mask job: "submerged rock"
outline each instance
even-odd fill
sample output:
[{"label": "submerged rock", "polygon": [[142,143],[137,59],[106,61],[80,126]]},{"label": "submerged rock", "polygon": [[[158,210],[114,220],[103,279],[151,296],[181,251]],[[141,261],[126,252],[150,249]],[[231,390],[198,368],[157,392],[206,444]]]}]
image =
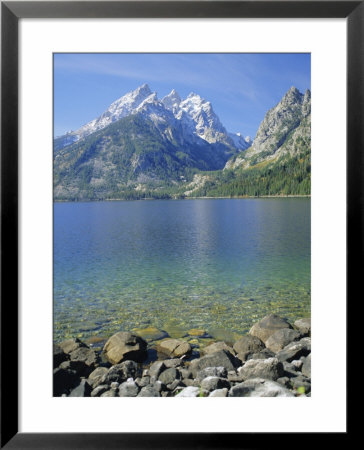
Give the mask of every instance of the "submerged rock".
[{"label": "submerged rock", "polygon": [[146,328],[140,329],[133,329],[133,333],[146,340],[153,341],[162,339],[168,337],[168,333],[155,327],[151,326]]}]

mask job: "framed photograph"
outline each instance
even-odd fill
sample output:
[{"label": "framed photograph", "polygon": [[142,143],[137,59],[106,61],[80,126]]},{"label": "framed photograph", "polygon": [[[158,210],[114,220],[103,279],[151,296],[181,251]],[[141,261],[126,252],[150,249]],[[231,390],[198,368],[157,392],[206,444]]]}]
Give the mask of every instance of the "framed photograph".
[{"label": "framed photograph", "polygon": [[238,445],[243,433],[248,447],[285,433],[301,433],[304,440],[312,433],[338,433],[338,439],[348,437],[347,384],[347,303],[360,278],[362,242],[363,2],[175,2],[2,2],[2,79],[1,160],[2,220],[1,445],[7,448],[144,448],[148,446],[227,448]]}]

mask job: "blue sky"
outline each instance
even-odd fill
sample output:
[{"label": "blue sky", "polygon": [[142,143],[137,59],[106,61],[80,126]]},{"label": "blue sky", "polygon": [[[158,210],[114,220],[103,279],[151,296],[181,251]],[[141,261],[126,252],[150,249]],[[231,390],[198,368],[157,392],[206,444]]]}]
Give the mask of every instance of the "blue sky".
[{"label": "blue sky", "polygon": [[151,90],[157,92],[160,99],[174,88],[183,99],[193,91],[212,103],[213,108],[228,131],[237,132],[254,137],[266,111],[274,106],[291,86],[295,86],[302,92],[310,88],[311,76],[311,67],[310,54],[54,54],[54,136],[61,135],[70,130],[75,130],[84,124],[100,115],[112,102],[144,83],[148,83]]}]

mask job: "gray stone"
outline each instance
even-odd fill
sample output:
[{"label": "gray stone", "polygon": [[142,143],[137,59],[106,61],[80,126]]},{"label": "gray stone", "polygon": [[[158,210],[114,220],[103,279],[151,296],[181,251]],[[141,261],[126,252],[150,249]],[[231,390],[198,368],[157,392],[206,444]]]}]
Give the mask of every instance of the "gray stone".
[{"label": "gray stone", "polygon": [[109,389],[109,386],[107,385],[100,385],[98,386],[92,390],[91,395],[91,397],[98,397],[100,396]]},{"label": "gray stone", "polygon": [[179,379],[180,379],[180,375],[177,369],[173,368],[168,368],[170,369],[167,369],[160,374],[158,379],[163,383],[166,385],[167,385],[173,382],[174,380]]},{"label": "gray stone", "polygon": [[236,385],[231,388],[229,392],[229,397],[294,397],[294,394],[280,384],[271,380],[268,380],[260,378],[251,379],[244,382]]},{"label": "gray stone", "polygon": [[63,362],[58,366],[61,368],[67,370],[72,370],[76,372],[79,376],[86,376],[93,370],[83,361],[72,361],[68,360]]},{"label": "gray stone", "polygon": [[133,361],[126,361],[119,364],[112,366],[105,375],[101,379],[102,384],[110,384],[115,381],[120,383],[127,380],[129,378],[135,378],[137,371],[137,364]]},{"label": "gray stone", "polygon": [[179,368],[183,363],[183,361],[179,358],[176,358],[172,359],[167,359],[163,361],[165,366],[165,367],[170,368]]},{"label": "gray stone", "polygon": [[79,385],[70,392],[69,397],[90,397],[90,396],[92,389],[91,387],[85,379],[82,379]]},{"label": "gray stone", "polygon": [[291,362],[292,366],[294,366],[297,371],[301,369],[303,365],[303,361],[301,360],[294,360],[292,361]]},{"label": "gray stone", "polygon": [[161,396],[159,391],[154,387],[150,385],[143,387],[140,391],[138,395],[138,397],[159,397]]},{"label": "gray stone", "polygon": [[200,384],[200,382],[196,380],[192,379],[183,379],[182,381],[185,386],[191,386],[198,387]]},{"label": "gray stone", "polygon": [[293,388],[297,390],[304,388],[304,393],[308,394],[311,390],[311,385],[310,378],[307,378],[303,376],[299,376],[295,377],[290,378],[290,382]]},{"label": "gray stone", "polygon": [[115,390],[119,388],[120,383],[116,382],[113,382],[110,384],[110,388]]},{"label": "gray stone", "polygon": [[99,358],[96,352],[93,350],[87,347],[80,347],[76,349],[69,353],[70,360],[84,363],[89,369],[85,369],[85,376],[87,376],[95,369],[99,362]]},{"label": "gray stone", "polygon": [[275,355],[281,362],[286,361],[290,362],[293,360],[300,359],[301,356],[307,356],[311,351],[311,343],[310,338],[304,338],[296,342],[292,342],[285,347],[279,352]]},{"label": "gray stone", "polygon": [[163,361],[155,361],[150,367],[148,370],[148,374],[152,377],[154,377],[158,378],[158,377],[162,371],[166,369],[166,367]]},{"label": "gray stone", "polygon": [[183,389],[180,393],[175,396],[177,397],[198,397],[200,393],[200,387],[188,386],[187,387]]},{"label": "gray stone", "polygon": [[234,350],[237,354],[239,359],[243,362],[247,359],[248,355],[253,353],[257,353],[264,349],[265,347],[264,343],[259,338],[255,336],[248,335],[244,336],[236,342],[233,347]]},{"label": "gray stone", "polygon": [[279,362],[277,358],[269,358],[265,360],[250,360],[245,363],[242,367],[238,369],[238,374],[245,380],[252,378],[262,378],[266,379],[275,380],[281,377],[284,373],[283,364]]},{"label": "gray stone", "polygon": [[303,319],[299,319],[294,322],[294,326],[302,333],[310,336],[311,334],[311,318],[301,318]]},{"label": "gray stone", "polygon": [[111,389],[101,394],[100,397],[117,397],[117,391],[113,389]]},{"label": "gray stone", "polygon": [[209,392],[218,389],[226,388],[230,388],[230,384],[228,380],[221,378],[213,376],[209,376],[202,380],[201,384],[201,388],[204,390]]},{"label": "gray stone", "polygon": [[221,342],[216,342],[209,345],[204,348],[203,349],[203,353],[206,355],[215,353],[218,351],[222,350],[226,350],[230,352],[234,357],[235,355],[235,353],[232,347],[227,345],[225,342],[223,342],[219,341]]},{"label": "gray stone", "polygon": [[302,368],[302,372],[305,376],[310,378],[311,376],[311,352],[306,358],[303,364]]},{"label": "gray stone", "polygon": [[138,378],[134,381],[138,384],[138,386],[142,388],[143,387],[148,386],[146,385],[150,384],[150,377],[148,376],[143,376],[142,378]]},{"label": "gray stone", "polygon": [[299,339],[300,339],[301,335],[299,331],[287,328],[283,328],[278,330],[269,337],[265,343],[267,348],[276,354],[290,343]]},{"label": "gray stone", "polygon": [[223,388],[221,389],[217,389],[211,392],[210,391],[209,397],[227,397],[228,393],[228,389],[227,388]]},{"label": "gray stone", "polygon": [[98,367],[92,372],[91,372],[88,378],[88,383],[94,388],[95,388],[100,384],[103,377],[107,374],[108,370],[106,367]]},{"label": "gray stone", "polygon": [[182,378],[191,378],[192,376],[191,372],[187,369],[183,368],[180,368],[179,371],[181,375]]},{"label": "gray stone", "polygon": [[140,389],[139,388],[137,384],[131,379],[119,385],[119,396],[122,397],[136,397],[138,394]]},{"label": "gray stone", "polygon": [[287,320],[280,317],[274,314],[266,316],[258,322],[253,325],[249,332],[250,334],[259,338],[265,343],[270,336],[280,329],[285,328],[292,328],[292,327]]},{"label": "gray stone", "polygon": [[287,388],[291,388],[292,386],[290,382],[290,378],[289,378],[285,376],[280,378],[279,378],[275,381],[278,383]]},{"label": "gray stone", "polygon": [[59,345],[66,354],[68,354],[81,347],[85,347],[88,348],[87,345],[82,342],[77,338],[73,339],[69,339],[62,342]]},{"label": "gray stone", "polygon": [[167,339],[160,341],[156,343],[156,350],[161,353],[171,356],[179,357],[190,355],[192,351],[192,348],[190,344],[184,341],[176,339]]},{"label": "gray stone", "polygon": [[241,365],[240,361],[236,358],[229,352],[225,350],[220,351],[210,355],[207,355],[199,359],[192,361],[189,367],[190,371],[192,372],[193,376],[196,376],[197,372],[207,367],[224,367],[228,370],[233,370]]},{"label": "gray stone", "polygon": [[143,362],[147,356],[147,344],[144,339],[129,332],[118,332],[109,338],[103,349],[105,355],[112,364],[118,364],[125,360],[129,360],[139,362]]},{"label": "gray stone", "polygon": [[254,359],[267,359],[273,357],[275,357],[275,354],[271,351],[268,349],[266,348],[257,353],[254,353],[250,354],[247,356],[247,360]]},{"label": "gray stone", "polygon": [[183,385],[184,386],[185,386],[183,382],[181,380],[177,379],[175,380],[171,383],[166,386],[168,390],[173,391],[179,386]]},{"label": "gray stone", "polygon": [[197,372],[196,376],[196,380],[201,381],[205,378],[209,376],[219,377],[222,378],[226,378],[227,376],[227,369],[224,367],[207,367]]}]

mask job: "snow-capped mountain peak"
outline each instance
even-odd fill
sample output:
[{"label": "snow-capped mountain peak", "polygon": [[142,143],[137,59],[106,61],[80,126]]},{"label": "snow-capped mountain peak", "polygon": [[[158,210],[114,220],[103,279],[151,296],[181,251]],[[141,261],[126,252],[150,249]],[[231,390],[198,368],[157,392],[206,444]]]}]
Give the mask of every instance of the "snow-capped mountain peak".
[{"label": "snow-capped mountain peak", "polygon": [[165,108],[173,112],[175,112],[178,108],[181,102],[181,99],[178,93],[177,93],[174,88],[169,94],[164,97],[161,101],[164,104]]}]

